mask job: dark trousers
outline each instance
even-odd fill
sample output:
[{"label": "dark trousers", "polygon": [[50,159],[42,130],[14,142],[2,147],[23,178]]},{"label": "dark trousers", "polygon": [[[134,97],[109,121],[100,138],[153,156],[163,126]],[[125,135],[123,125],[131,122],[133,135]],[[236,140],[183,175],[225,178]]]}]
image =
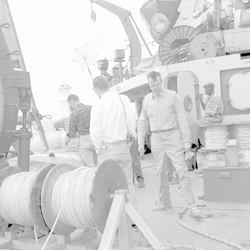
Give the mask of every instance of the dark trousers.
[{"label": "dark trousers", "polygon": [[130,152],[132,159],[132,165],[133,173],[136,177],[137,181],[140,178],[144,179],[143,177],[141,165],[138,152],[138,140],[137,140],[133,141],[133,142],[130,147]]}]

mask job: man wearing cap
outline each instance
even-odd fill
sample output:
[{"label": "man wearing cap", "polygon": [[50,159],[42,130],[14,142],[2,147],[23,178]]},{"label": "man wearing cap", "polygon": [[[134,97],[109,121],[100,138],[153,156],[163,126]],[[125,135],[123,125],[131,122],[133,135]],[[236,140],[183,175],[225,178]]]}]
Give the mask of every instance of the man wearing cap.
[{"label": "man wearing cap", "polygon": [[208,82],[203,86],[205,91],[205,94],[209,96],[208,97],[204,103],[203,100],[203,94],[198,94],[197,98],[200,102],[202,107],[205,112],[205,116],[198,120],[193,124],[191,132],[192,148],[196,148],[200,146],[199,145],[198,139],[200,138],[200,133],[201,133],[200,129],[200,125],[206,123],[221,123],[223,119],[223,112],[224,110],[222,98],[214,92],[214,87],[215,87],[214,83],[210,82]]}]

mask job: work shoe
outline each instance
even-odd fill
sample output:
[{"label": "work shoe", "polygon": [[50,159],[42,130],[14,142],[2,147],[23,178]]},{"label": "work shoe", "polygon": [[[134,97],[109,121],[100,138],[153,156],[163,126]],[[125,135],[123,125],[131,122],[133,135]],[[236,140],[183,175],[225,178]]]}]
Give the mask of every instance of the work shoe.
[{"label": "work shoe", "polygon": [[196,169],[195,168],[194,173],[198,174],[202,174],[204,172],[200,169]]},{"label": "work shoe", "polygon": [[171,185],[176,185],[180,183],[179,180],[179,178],[177,177],[170,182],[168,183]]},{"label": "work shoe", "polygon": [[132,224],[131,227],[132,225],[132,230],[135,231],[139,231],[139,229],[136,224]]},{"label": "work shoe", "polygon": [[138,180],[139,186],[139,188],[144,188],[145,186],[144,179],[143,178],[139,178]]},{"label": "work shoe", "polygon": [[168,206],[164,206],[159,202],[161,201],[156,201],[155,203],[155,207],[151,209],[153,210],[151,211],[157,211],[155,212],[159,211],[163,211],[169,208],[172,208]]},{"label": "work shoe", "polygon": [[191,216],[194,218],[206,218],[206,214],[202,213],[198,208],[194,207],[192,208],[190,208]]}]

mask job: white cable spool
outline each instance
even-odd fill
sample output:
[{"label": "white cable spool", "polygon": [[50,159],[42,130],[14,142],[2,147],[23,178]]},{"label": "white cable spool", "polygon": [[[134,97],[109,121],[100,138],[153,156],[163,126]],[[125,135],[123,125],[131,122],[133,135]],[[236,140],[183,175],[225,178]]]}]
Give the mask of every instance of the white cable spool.
[{"label": "white cable spool", "polygon": [[1,170],[0,173],[1,178],[0,181],[1,188],[0,189],[0,216],[3,221],[9,224],[25,226],[34,227],[40,231],[46,233],[49,229],[45,224],[42,216],[41,209],[41,190],[45,177],[54,165],[52,164],[48,164],[37,171],[25,172],[18,172],[21,170],[17,167],[7,167]]},{"label": "white cable spool", "polygon": [[128,189],[127,185],[127,181],[123,171],[117,162],[112,160],[106,160],[95,169],[84,167],[79,167],[77,168],[71,165],[63,163],[57,165],[52,168],[47,175],[44,181],[41,194],[41,208],[44,221],[50,230],[59,235],[70,235],[75,229],[88,228],[96,227],[98,231],[103,232],[106,224],[112,202],[112,197],[117,189]]},{"label": "white cable spool", "polygon": [[248,124],[240,124],[238,127],[238,137],[237,135],[239,149],[250,149],[250,125]]},{"label": "white cable spool", "polygon": [[59,217],[59,222],[65,224],[72,226],[79,229],[95,228],[95,223],[93,217],[89,195],[92,188],[94,178],[96,173],[95,169],[84,167],[79,167],[73,171],[66,173],[62,174],[58,179],[55,184],[52,193],[52,210],[55,216],[57,215],[62,205],[63,207],[62,211]]},{"label": "white cable spool", "polygon": [[30,216],[28,202],[31,190],[31,187],[33,183],[35,178],[36,172],[31,173],[29,172],[23,172],[12,175],[8,176],[3,182],[1,186],[0,193],[0,216],[6,221],[11,224],[15,224],[32,227],[31,217]]},{"label": "white cable spool", "polygon": [[226,149],[229,132],[228,126],[222,126],[218,125],[220,126],[207,126],[206,129],[205,135],[206,147],[204,148],[209,149],[217,150],[222,149]]}]

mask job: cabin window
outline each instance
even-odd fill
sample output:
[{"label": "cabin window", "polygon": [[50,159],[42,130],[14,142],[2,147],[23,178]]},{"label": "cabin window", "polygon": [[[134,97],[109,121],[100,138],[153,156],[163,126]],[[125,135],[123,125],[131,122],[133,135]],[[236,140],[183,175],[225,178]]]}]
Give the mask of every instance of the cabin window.
[{"label": "cabin window", "polygon": [[250,71],[246,70],[248,71],[242,71],[235,74],[229,79],[228,87],[229,93],[229,102],[232,107],[240,111],[246,111],[250,110],[250,100],[249,96],[250,90]]}]

